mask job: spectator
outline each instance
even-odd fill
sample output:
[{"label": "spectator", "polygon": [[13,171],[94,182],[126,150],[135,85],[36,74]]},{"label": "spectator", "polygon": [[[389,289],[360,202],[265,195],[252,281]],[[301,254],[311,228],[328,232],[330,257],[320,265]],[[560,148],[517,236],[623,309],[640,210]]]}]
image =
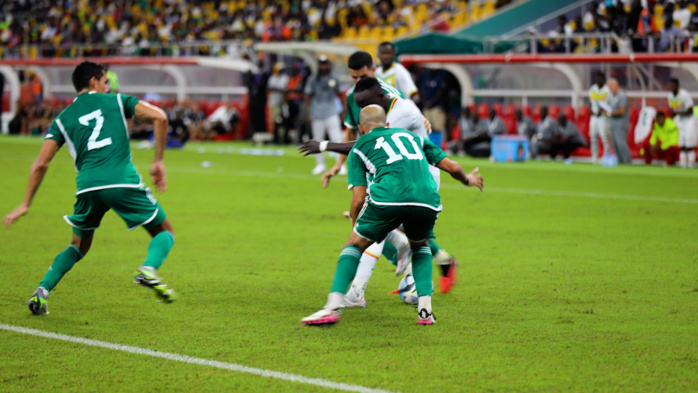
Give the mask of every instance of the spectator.
[{"label": "spectator", "polygon": [[693,167],[696,161],[695,148],[698,137],[698,131],[696,128],[696,117],[694,113],[694,103],[692,98],[686,90],[680,88],[679,82],[677,78],[670,79],[670,91],[668,99],[670,114],[679,130],[679,139],[678,144],[681,150],[680,157],[680,165],[683,167]]},{"label": "spectator", "polygon": [[[281,123],[276,124],[274,130],[274,143],[281,144],[291,144],[291,134],[296,130],[297,126],[296,122],[299,112],[303,97],[303,76],[298,65],[294,64],[290,69],[290,75],[288,76],[286,89],[281,106]],[[283,136],[280,134],[283,128]]]},{"label": "spectator", "polygon": [[673,17],[671,15],[667,15],[664,26],[661,32],[661,36],[658,41],[657,46],[657,52],[679,51],[679,48],[675,46],[677,44],[676,37],[681,35],[683,32],[681,29],[674,25]]},{"label": "spectator", "polygon": [[531,151],[531,158],[537,158],[540,153],[552,153],[556,148],[560,138],[559,125],[557,121],[553,117],[549,116],[547,107],[541,107],[541,117],[543,120],[539,123],[536,135],[532,138],[530,147]]},{"label": "spectator", "polygon": [[683,31],[687,30],[689,26],[691,15],[691,11],[687,8],[685,0],[678,0],[675,4],[675,8],[672,14],[672,17],[675,22],[678,23],[678,27]]},{"label": "spectator", "polygon": [[463,123],[465,130],[462,129],[461,135],[463,150],[465,153],[473,157],[488,157],[490,154],[490,144],[491,138],[489,134],[490,127],[488,121],[479,117],[477,112],[475,111],[470,114],[470,121]]},{"label": "spectator", "polygon": [[497,135],[502,135],[506,134],[506,129],[503,120],[499,117],[494,109],[490,109],[489,113],[488,136],[491,138]]},{"label": "spectator", "polygon": [[174,141],[176,145],[183,146],[190,137],[190,133],[188,128],[184,120],[183,113],[183,109],[179,108],[173,111],[172,115],[169,120],[169,124],[171,129],[170,137],[170,141]]},{"label": "spectator", "polygon": [[515,118],[517,122],[517,131],[519,135],[526,136],[529,141],[530,141],[537,131],[535,125],[529,116],[524,116],[521,110],[517,108],[515,111]]},{"label": "spectator", "polygon": [[455,153],[464,154],[464,152],[461,148],[464,140],[465,140],[466,134],[470,133],[474,130],[475,126],[471,118],[472,115],[469,107],[465,105],[461,110],[455,126],[458,127],[459,133],[458,140],[449,140],[448,145],[449,150]]},{"label": "spectator", "polygon": [[679,135],[679,131],[674,122],[669,118],[667,118],[664,112],[660,111],[656,114],[654,126],[650,139],[644,146],[643,151],[646,165],[651,165],[653,158],[666,160],[666,165],[672,166],[676,163],[680,150],[678,145]]},{"label": "spectator", "polygon": [[550,153],[551,159],[554,159],[558,151],[562,152],[565,164],[571,165],[573,160],[569,157],[573,151],[579,147],[586,146],[587,143],[583,136],[573,122],[568,121],[564,114],[560,114],[558,118],[559,128],[559,142],[553,145]]},{"label": "spectator", "polygon": [[[433,132],[441,132],[445,131],[445,112],[444,108],[445,102],[445,98],[444,94],[447,90],[444,76],[440,70],[430,69],[423,71],[418,80],[419,93],[424,102],[422,110],[425,117],[431,124]],[[446,140],[450,140],[450,135],[444,135]]]},{"label": "spectator", "polygon": [[258,72],[253,74],[251,70],[244,74],[244,82],[249,92],[249,120],[250,118],[248,133],[247,137],[249,138],[256,132],[261,132],[267,129],[265,113],[267,105],[267,87],[269,76],[269,72],[264,69],[264,62],[260,59],[257,64]]},{"label": "spectator", "polygon": [[606,84],[605,74],[601,72],[597,72],[595,76],[595,84],[591,86],[589,93],[590,107],[591,113],[589,131],[590,129],[590,139],[592,164],[598,163],[599,154],[599,136],[603,143],[604,152],[609,152],[611,146],[608,127],[609,127],[606,112],[609,107],[607,103],[610,92]]},{"label": "spectator", "polygon": [[618,81],[614,78],[610,78],[607,83],[610,93],[609,98],[610,114],[609,125],[613,148],[614,151],[620,164],[630,164],[632,159],[628,145],[627,140],[629,129],[629,102],[626,94],[620,87]]},{"label": "spectator", "polygon": [[[329,137],[329,141],[334,142],[341,142],[342,140],[340,115],[335,104],[335,97],[342,97],[339,79],[331,73],[331,64],[325,55],[321,55],[318,59],[318,74],[310,76],[305,87],[305,115],[311,124],[313,139],[318,140],[325,140],[325,132]],[[312,172],[315,175],[324,173],[327,169],[325,161],[324,153],[316,154],[316,165]],[[346,167],[342,166],[339,174],[346,174]]]},{"label": "spectator", "polygon": [[273,67],[272,74],[269,78],[267,84],[267,90],[269,91],[268,104],[268,112],[271,119],[271,132],[275,131],[277,125],[281,125],[283,123],[283,119],[281,116],[281,109],[288,84],[288,76],[283,73],[284,64],[278,61]]},{"label": "spectator", "polygon": [[210,114],[206,120],[208,131],[205,136],[205,139],[213,140],[216,136],[231,133],[235,131],[235,127],[239,123],[240,117],[237,111],[230,102],[227,102],[217,108]]}]

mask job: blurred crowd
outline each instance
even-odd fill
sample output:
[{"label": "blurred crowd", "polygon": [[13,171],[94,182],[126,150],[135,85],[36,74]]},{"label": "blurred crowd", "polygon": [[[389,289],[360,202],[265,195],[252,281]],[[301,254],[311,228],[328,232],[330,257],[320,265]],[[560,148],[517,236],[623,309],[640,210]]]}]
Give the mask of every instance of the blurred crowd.
[{"label": "blurred crowd", "polygon": [[[184,54],[181,49],[189,43],[236,40],[263,41],[308,41],[338,37],[347,26],[356,28],[364,26],[410,26],[414,20],[413,10],[420,3],[427,3],[430,15],[435,19],[444,13],[453,12],[460,6],[466,6],[467,1],[437,0],[296,0],[292,1],[272,0],[249,1],[161,0],[101,0],[97,1],[79,0],[13,0],[0,4],[0,45],[10,49],[26,44],[40,44],[41,56],[46,57],[72,55],[63,51],[73,45],[92,45],[96,54],[110,55],[95,47],[111,46],[113,51],[128,55],[144,55],[155,54],[154,47],[165,47],[159,54]],[[234,52],[239,49],[233,46],[208,49],[217,52]]]},{"label": "blurred crowd", "polygon": [[[586,12],[571,19],[564,15],[560,16],[555,27],[547,32],[551,39],[539,41],[536,48],[538,53],[553,52],[566,52],[568,49],[563,38],[585,33],[615,33],[619,39],[612,41],[610,51],[619,53],[646,52],[651,49],[655,52],[675,52],[688,51],[693,47],[698,47],[698,42],[693,42],[689,36],[698,32],[698,14],[695,0],[604,0],[590,3]],[[591,48],[585,48],[585,43],[575,37],[570,43],[570,52],[599,50],[599,43],[595,41],[586,44]],[[536,34],[535,28],[529,33]]]}]

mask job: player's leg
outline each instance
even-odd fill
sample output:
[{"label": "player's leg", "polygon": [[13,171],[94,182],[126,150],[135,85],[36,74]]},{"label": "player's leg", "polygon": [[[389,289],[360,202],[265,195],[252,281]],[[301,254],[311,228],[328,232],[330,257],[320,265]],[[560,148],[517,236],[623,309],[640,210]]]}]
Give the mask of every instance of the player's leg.
[{"label": "player's leg", "polygon": [[367,247],[363,252],[349,291],[346,293],[343,305],[344,308],[366,308],[366,302],[364,296],[366,288],[371,277],[376,264],[383,250],[385,241],[384,242],[374,243]]},{"label": "player's leg", "polygon": [[95,192],[78,195],[74,208],[73,215],[63,217],[65,221],[73,227],[73,237],[69,246],[55,257],[53,262],[36,290],[32,295],[28,303],[29,309],[35,314],[48,314],[48,295],[57,285],[66,273],[72,269],[74,265],[84,257],[90,249],[95,230],[99,225],[103,216],[109,208],[99,200]]},{"label": "player's leg", "polygon": [[397,209],[393,207],[378,207],[367,203],[362,210],[357,220],[357,224],[339,257],[338,264],[327,301],[323,309],[301,320],[304,325],[315,325],[334,324],[340,320],[340,312],[345,295],[350,284],[354,279],[363,252],[375,241],[382,242],[388,233],[400,224],[396,213]]},{"label": "player's leg", "polygon": [[432,310],[431,297],[433,289],[432,280],[432,265],[431,261],[432,253],[427,240],[433,238],[433,230],[437,217],[437,213],[431,209],[420,207],[405,207],[402,217],[404,224],[405,233],[410,240],[410,244],[412,251],[412,272],[419,298],[418,309],[419,316],[418,321],[419,324],[430,325],[437,322]]},{"label": "player's leg", "polygon": [[[324,140],[325,136],[325,120],[312,119],[311,124],[313,139],[320,141]],[[316,167],[312,170],[312,174],[322,174],[327,170],[325,162],[325,157],[324,152],[319,152],[321,153],[315,155],[316,163]]]},{"label": "player's leg", "polygon": [[608,118],[602,118],[599,120],[601,124],[600,129],[600,134],[603,145],[604,155],[610,154],[612,150],[612,146],[610,138],[611,138],[610,133],[610,126]]},{"label": "player's leg", "polygon": [[163,210],[148,188],[114,188],[99,191],[102,200],[124,220],[129,230],[142,226],[149,232],[152,237],[145,260],[134,274],[134,282],[155,291],[158,300],[170,303],[176,299],[176,293],[157,276],[157,271],[165,260],[174,244],[174,232],[171,224]]},{"label": "player's leg", "polygon": [[599,145],[600,124],[599,122],[600,118],[593,116],[590,119],[590,129],[589,134],[590,140],[590,144],[592,163],[594,164],[598,161]]}]

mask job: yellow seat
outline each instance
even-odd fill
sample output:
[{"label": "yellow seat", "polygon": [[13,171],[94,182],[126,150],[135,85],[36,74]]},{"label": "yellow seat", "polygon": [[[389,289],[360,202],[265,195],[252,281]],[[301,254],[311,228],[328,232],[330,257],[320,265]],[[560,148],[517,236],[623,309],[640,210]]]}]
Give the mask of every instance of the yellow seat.
[{"label": "yellow seat", "polygon": [[698,8],[695,4],[692,3],[688,5],[687,8],[692,14],[695,13]]},{"label": "yellow seat", "polygon": [[347,27],[349,28],[343,29],[344,33],[343,38],[348,40],[352,39],[355,39],[357,36],[357,29],[353,27]]},{"label": "yellow seat", "polygon": [[395,38],[395,31],[396,30],[391,27],[387,27],[383,29],[380,41],[383,42],[393,42]]},{"label": "yellow seat", "polygon": [[468,15],[467,11],[466,11],[458,13],[454,16],[453,21],[454,25],[458,27],[465,25],[468,21]]},{"label": "yellow seat", "polygon": [[655,22],[656,28],[660,31],[663,29],[665,22],[663,18],[655,18]]},{"label": "yellow seat", "polygon": [[373,27],[368,31],[368,35],[366,38],[377,40],[379,40],[381,35],[381,28],[379,27]]},{"label": "yellow seat", "polygon": [[358,32],[356,36],[357,39],[367,39],[369,36],[369,28],[366,26],[361,26],[358,30]]},{"label": "yellow seat", "polygon": [[401,26],[396,30],[395,35],[397,37],[401,37],[408,34],[409,32],[409,28],[405,26]]},{"label": "yellow seat", "polygon": [[481,17],[481,12],[482,10],[480,6],[476,6],[471,9],[471,21],[478,21]]}]

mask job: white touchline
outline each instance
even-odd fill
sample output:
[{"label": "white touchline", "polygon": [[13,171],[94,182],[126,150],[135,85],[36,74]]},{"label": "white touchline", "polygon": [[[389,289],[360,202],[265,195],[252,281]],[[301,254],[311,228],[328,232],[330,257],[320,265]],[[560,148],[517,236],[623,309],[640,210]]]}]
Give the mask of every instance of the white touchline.
[{"label": "white touchline", "polygon": [[[681,203],[698,204],[698,199],[673,198],[667,197],[659,197],[636,195],[593,193],[530,189],[499,188],[497,187],[485,187],[483,191],[490,192],[498,192],[519,194],[540,195],[547,195],[588,198],[631,200]],[[254,177],[277,178],[311,180],[320,181],[319,176],[315,176],[293,173],[264,172],[232,170],[230,171],[218,171],[189,168],[176,168],[167,170],[174,172],[205,174],[215,174],[219,175],[224,174],[237,176]],[[461,189],[465,186],[453,184],[441,184],[441,188],[456,189]]]},{"label": "white touchline", "polygon": [[343,391],[373,393],[392,393],[388,391],[330,381],[318,378],[311,378],[288,373],[244,366],[242,365],[198,358],[172,353],[156,351],[149,349],[110,343],[101,341],[76,337],[16,326],[0,324],[0,330],[4,330],[41,337],[60,340],[74,343],[131,353],[204,366],[257,375],[263,377],[272,378],[324,387]]}]

